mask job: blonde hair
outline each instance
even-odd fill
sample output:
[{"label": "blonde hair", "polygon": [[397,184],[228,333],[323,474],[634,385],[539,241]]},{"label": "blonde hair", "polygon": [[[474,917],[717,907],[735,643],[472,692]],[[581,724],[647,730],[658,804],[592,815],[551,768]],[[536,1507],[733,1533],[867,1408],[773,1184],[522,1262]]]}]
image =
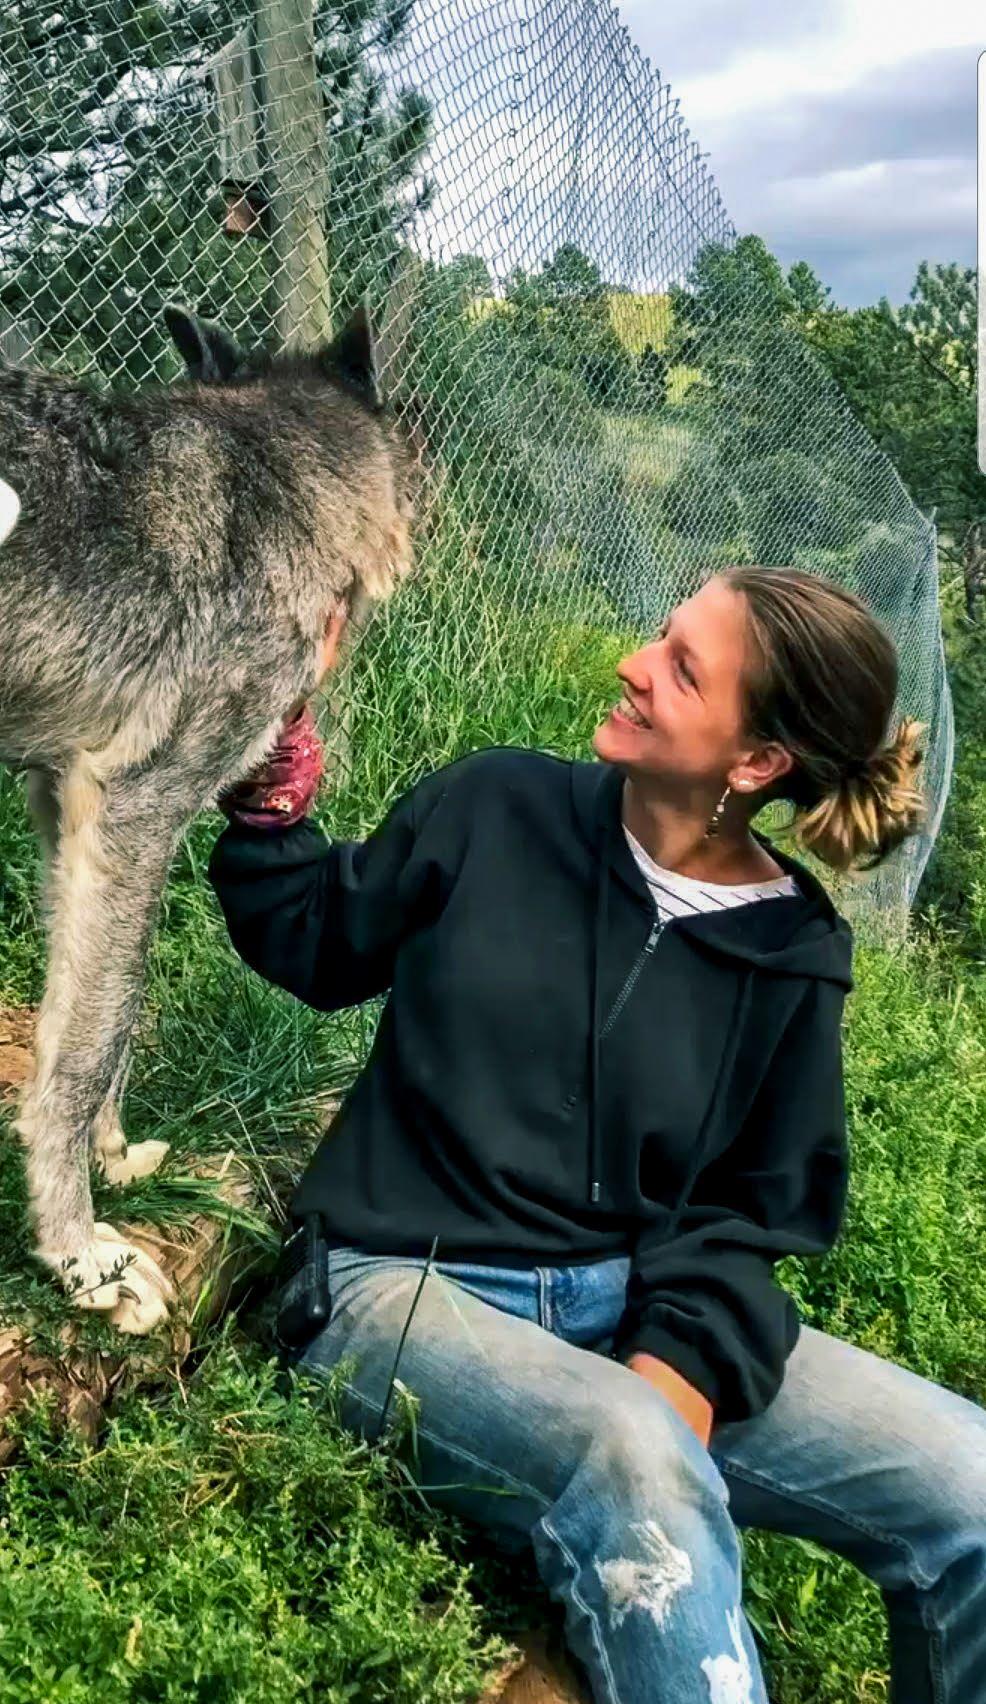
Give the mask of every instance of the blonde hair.
[{"label": "blonde hair", "polygon": [[747,718],[751,733],[761,742],[781,744],[794,761],[771,797],[789,800],[796,807],[792,827],[802,847],[839,871],[873,867],[923,825],[927,806],[917,775],[923,759],[920,724],[905,718],[891,736],[888,731],[898,689],[898,660],[891,639],[863,601],[828,579],[795,569],[754,567],[730,569],[720,577],[746,599],[754,659],[747,681]]}]

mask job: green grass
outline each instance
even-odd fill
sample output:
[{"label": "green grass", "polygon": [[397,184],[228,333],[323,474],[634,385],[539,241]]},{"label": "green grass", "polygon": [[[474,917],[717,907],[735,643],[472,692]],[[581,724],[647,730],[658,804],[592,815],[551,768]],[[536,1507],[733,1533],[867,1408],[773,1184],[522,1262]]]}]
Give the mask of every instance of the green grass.
[{"label": "green grass", "polygon": [[[456,1526],[422,1513],[391,1451],[354,1444],[335,1426],[331,1396],[285,1388],[234,1328],[221,1333],[180,1389],[126,1399],[94,1454],[77,1437],[60,1438],[42,1414],[28,1417],[22,1465],[0,1480],[0,1671],[13,1704],[189,1700],[278,1704],[284,1698],[467,1704],[497,1656],[489,1637],[517,1613],[516,1570],[504,1570]],[[785,1272],[808,1319],[980,1399],[986,1391],[986,980],[962,881],[976,866],[986,808],[975,684],[983,643],[967,637],[969,688],[957,805],[928,884],[935,915],[903,948],[861,950],[847,1024],[847,1086],[855,1164],[848,1232],[829,1260]],[[323,1019],[262,985],[235,961],[202,873],[219,819],[196,821],[176,862],[150,964],[146,1003],[124,1115],[130,1135],[170,1140],[175,1155],[162,1174],[121,1197],[100,1190],[100,1213],[172,1222],[200,1198],[181,1168],[185,1156],[234,1150],[249,1160],[273,1204],[310,1149],[326,1104],[353,1078],[372,1038],[373,1010]],[[427,547],[415,584],[377,620],[352,663],[351,762],[319,809],[335,834],[363,833],[424,769],[486,743],[515,743],[581,755],[612,691],[620,639],[566,617],[564,584],[554,614],[519,616],[509,588],[480,585],[470,527],[447,513],[440,546]],[[801,1545],[754,1537],[748,1544],[748,1603],[763,1640],[775,1704],[870,1704],[887,1696],[883,1619],[877,1596],[846,1565]],[[35,894],[36,864],[19,781],[0,777],[0,998],[36,1000],[42,972]],[[33,1320],[50,1345],[69,1312],[55,1288],[31,1270],[20,1154],[11,1140],[0,1144],[0,1319]],[[95,1348],[120,1342],[92,1319],[82,1334]],[[256,1227],[258,1250],[272,1233]]]},{"label": "green grass", "polygon": [[646,497],[670,484],[681,471],[693,450],[693,432],[681,417],[670,420],[660,415],[607,413],[601,417],[604,448],[613,465],[623,474],[629,492]]},{"label": "green grass", "polygon": [[133,1699],[163,1704],[292,1704],[299,1696],[334,1704],[357,1698],[371,1704],[453,1704],[476,1693],[502,1652],[470,1587],[469,1569],[450,1555],[456,1533],[426,1514],[390,1456],[346,1438],[337,1425],[334,1387],[283,1381],[256,1352],[221,1338],[197,1373],[170,1404],[133,1395],[120,1404],[95,1451],[82,1446],[78,1435],[60,1436],[44,1410],[24,1416],[21,1461],[5,1475],[0,1553],[0,1666],[4,1704],[129,1704]]}]

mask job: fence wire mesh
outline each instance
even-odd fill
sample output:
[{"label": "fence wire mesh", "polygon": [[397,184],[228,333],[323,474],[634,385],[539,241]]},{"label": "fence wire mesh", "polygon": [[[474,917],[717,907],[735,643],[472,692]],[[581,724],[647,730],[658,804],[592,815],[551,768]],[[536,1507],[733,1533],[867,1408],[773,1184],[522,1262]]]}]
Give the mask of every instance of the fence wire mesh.
[{"label": "fence wire mesh", "polygon": [[[952,722],[939,625],[936,535],[790,322],[763,268],[736,234],[670,88],[635,49],[609,0],[322,0],[200,0],[9,0],[0,23],[0,343],[9,357],[86,374],[101,385],[130,387],[179,376],[161,308],[176,297],[229,327],[246,345],[317,336],[365,295],[383,318],[393,309],[395,275],[409,304],[386,384],[426,437],[432,478],[422,571],[431,598],[403,592],[388,622],[406,636],[405,673],[440,684],[395,726],[439,762],[457,740],[442,707],[441,679],[492,682],[522,666],[524,648],[563,644],[566,634],[637,637],[723,563],[790,563],[831,574],[864,595],[896,638],[902,667],[899,709],[928,723],[929,829],[846,898],[858,921],[896,930],[913,899],[938,829],[952,768]],[[527,733],[547,739],[534,714]]]}]

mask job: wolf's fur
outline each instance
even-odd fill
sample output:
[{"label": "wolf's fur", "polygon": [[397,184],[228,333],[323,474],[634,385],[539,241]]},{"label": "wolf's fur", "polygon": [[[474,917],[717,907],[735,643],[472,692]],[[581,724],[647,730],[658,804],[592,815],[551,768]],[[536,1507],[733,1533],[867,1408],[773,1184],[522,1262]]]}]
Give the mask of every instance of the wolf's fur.
[{"label": "wolf's fur", "polygon": [[44,849],[48,968],[38,1027],[36,1069],[20,1109],[39,1256],[79,1289],[79,1302],[107,1310],[126,1329],[145,1330],[164,1314],[168,1288],[134,1253],[122,1284],[113,1232],[93,1224],[87,1160],[92,1141],[109,1176],[122,1181],[160,1163],[162,1144],[127,1150],[116,1111],[129,1038],[140,1004],[145,953],[174,848],[189,818],[264,757],[288,708],[315,689],[319,646],[328,615],[342,603],[357,620],[371,601],[386,596],[409,565],[412,457],[405,439],[379,406],[369,328],[359,316],[328,352],[244,364],[227,335],[174,308],[168,321],[194,382],[126,397],[99,395],[67,379],[0,365],[0,469],[21,504],[19,517],[0,489],[0,518],[14,527],[0,550],[0,759],[29,770],[29,799]]}]

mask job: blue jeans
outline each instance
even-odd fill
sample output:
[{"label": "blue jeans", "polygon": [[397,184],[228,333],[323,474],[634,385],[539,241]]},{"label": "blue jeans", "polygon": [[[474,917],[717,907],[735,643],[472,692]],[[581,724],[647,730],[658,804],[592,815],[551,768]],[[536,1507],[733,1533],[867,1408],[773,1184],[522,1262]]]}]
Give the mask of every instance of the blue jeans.
[{"label": "blue jeans", "polygon": [[[627,1261],[612,1260],[583,1266],[522,1271],[437,1262],[425,1281],[400,1358],[397,1379],[419,1402],[414,1473],[429,1502],[483,1525],[504,1548],[532,1548],[540,1577],[564,1610],[566,1641],[584,1667],[598,1704],[766,1704],[756,1649],[741,1609],[741,1560],[736,1528],[749,1526],[807,1538],[847,1557],[882,1588],[890,1621],[894,1704],[983,1704],[986,1699],[986,1412],[879,1358],[806,1328],[790,1360],[781,1392],[763,1416],[717,1429],[707,1452],[660,1393],[606,1352],[624,1301]],[[377,1436],[399,1341],[425,1262],[338,1249],[330,1257],[331,1322],[299,1358],[308,1371],[349,1363],[342,1389],[342,1422],[367,1437]]]}]

